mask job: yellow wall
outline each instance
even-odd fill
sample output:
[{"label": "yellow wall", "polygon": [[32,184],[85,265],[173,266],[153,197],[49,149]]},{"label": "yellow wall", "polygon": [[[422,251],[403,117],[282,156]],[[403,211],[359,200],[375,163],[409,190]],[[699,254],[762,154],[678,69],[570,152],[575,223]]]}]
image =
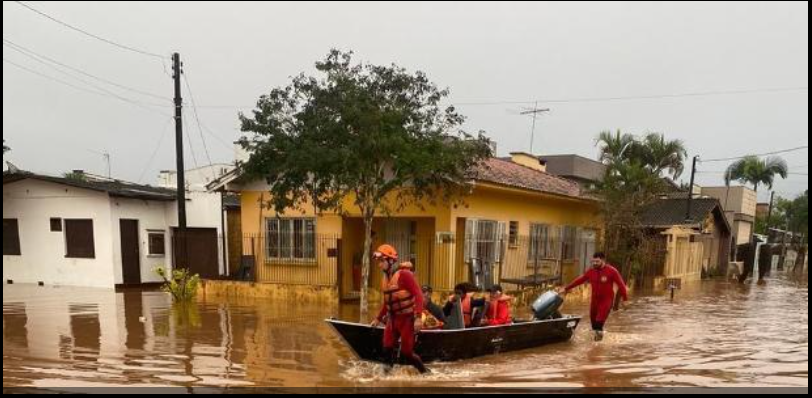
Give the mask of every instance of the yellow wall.
[{"label": "yellow wall", "polygon": [[[436,237],[436,233],[448,232],[456,237],[456,246],[449,250],[445,246],[437,245],[432,248],[433,263],[438,264],[431,269],[431,280],[425,275],[421,275],[421,283],[429,283],[438,288],[449,288],[466,277],[468,271],[462,263],[464,220],[470,218],[519,223],[519,236],[529,236],[531,223],[539,223],[554,226],[571,226],[598,229],[599,225],[598,207],[597,203],[484,184],[478,184],[470,196],[466,197],[461,205],[436,205],[425,203],[421,206],[413,205],[389,215],[380,215],[381,220],[387,216],[418,221],[418,239],[428,239],[427,244]],[[316,217],[316,233],[343,239],[341,260],[343,275],[340,282],[345,293],[352,287],[352,265],[356,252],[363,247],[363,226],[359,212],[348,205],[348,217],[342,217],[336,214],[324,214],[317,217],[311,207],[286,212],[281,217]],[[319,285],[337,285],[339,278],[335,259],[317,267],[287,266],[274,265],[276,272],[271,280],[260,280],[260,282],[306,284],[315,279]],[[263,235],[264,219],[278,216],[274,211],[260,208],[260,197],[267,201],[270,194],[257,191],[242,192],[242,221],[244,235]],[[378,285],[379,274],[372,269],[370,285],[374,290]],[[348,198],[346,203],[352,203],[352,199]],[[379,221],[377,230],[381,230]]]}]

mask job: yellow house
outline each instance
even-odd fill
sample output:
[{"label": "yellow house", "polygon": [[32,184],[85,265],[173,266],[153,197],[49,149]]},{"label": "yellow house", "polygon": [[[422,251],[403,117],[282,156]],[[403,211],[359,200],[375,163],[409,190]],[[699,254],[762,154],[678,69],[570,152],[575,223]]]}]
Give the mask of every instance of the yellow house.
[{"label": "yellow house", "polygon": [[[435,205],[413,206],[376,219],[373,227],[374,245],[389,243],[399,250],[402,260],[412,260],[420,284],[431,285],[437,291],[451,291],[457,283],[473,281],[480,285],[500,282],[509,289],[571,278],[582,271],[595,248],[599,233],[598,203],[584,194],[577,183],[547,173],[543,162],[533,155],[516,153],[509,159],[492,158],[478,167],[471,195],[463,198],[463,205]],[[343,299],[356,298],[360,289],[364,234],[363,221],[359,212],[351,209],[344,214],[318,214],[312,209],[297,209],[278,214],[262,205],[269,200],[269,187],[262,181],[244,181],[235,175],[214,183],[211,188],[240,193],[242,203],[242,231],[244,235],[244,253],[255,266],[255,282],[332,289]],[[380,274],[373,270],[369,286],[375,290],[380,284]]]}]

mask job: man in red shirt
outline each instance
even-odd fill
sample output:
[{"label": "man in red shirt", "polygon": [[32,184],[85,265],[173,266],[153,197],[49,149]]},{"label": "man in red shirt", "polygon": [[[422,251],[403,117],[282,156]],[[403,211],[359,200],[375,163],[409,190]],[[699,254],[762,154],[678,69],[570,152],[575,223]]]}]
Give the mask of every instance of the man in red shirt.
[{"label": "man in red shirt", "polygon": [[399,340],[401,357],[413,366],[422,374],[429,372],[419,356],[414,352],[415,342],[415,336],[422,328],[422,314],[424,310],[424,301],[422,291],[409,267],[397,267],[398,255],[395,249],[389,245],[383,245],[373,254],[384,274],[381,291],[384,297],[384,303],[372,326],[377,327],[385,323],[383,346],[386,356],[389,360],[389,368],[393,367],[398,358],[396,347]]},{"label": "man in red shirt", "polygon": [[606,257],[604,253],[596,253],[593,257],[592,264],[592,268],[565,288],[561,289],[559,293],[563,295],[567,294],[572,290],[586,283],[591,284],[592,295],[590,313],[592,326],[595,333],[595,341],[602,341],[604,337],[604,328],[612,310],[615,300],[615,287],[617,287],[617,292],[624,302],[628,301],[628,289],[621,275],[617,269],[606,262]]}]

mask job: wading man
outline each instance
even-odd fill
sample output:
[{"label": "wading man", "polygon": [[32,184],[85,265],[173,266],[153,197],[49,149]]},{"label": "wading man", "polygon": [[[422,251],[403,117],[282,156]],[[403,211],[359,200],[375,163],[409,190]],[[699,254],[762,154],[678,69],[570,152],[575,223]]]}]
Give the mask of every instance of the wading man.
[{"label": "wading man", "polygon": [[615,300],[615,287],[617,287],[617,292],[624,302],[628,301],[628,292],[627,287],[619,271],[614,266],[607,264],[605,253],[597,253],[593,256],[592,263],[592,268],[565,288],[560,290],[561,295],[565,295],[574,289],[586,283],[590,283],[592,293],[590,313],[591,321],[596,341],[602,341],[605,333],[604,328],[612,310]]},{"label": "wading man", "polygon": [[383,273],[382,290],[384,302],[379,314],[371,326],[376,327],[385,323],[383,346],[390,370],[398,359],[397,346],[400,342],[400,358],[413,366],[422,374],[429,373],[419,356],[414,353],[415,341],[416,334],[422,329],[422,321],[421,316],[424,310],[423,294],[413,274],[408,267],[404,268],[397,267],[398,255],[395,249],[389,245],[383,245],[374,253],[374,257]]}]

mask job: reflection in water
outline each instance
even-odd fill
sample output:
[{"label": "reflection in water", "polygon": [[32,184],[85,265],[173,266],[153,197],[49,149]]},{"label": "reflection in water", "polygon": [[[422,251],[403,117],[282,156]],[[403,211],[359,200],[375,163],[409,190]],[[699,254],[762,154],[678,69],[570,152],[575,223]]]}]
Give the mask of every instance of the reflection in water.
[{"label": "reflection in water", "polygon": [[[415,385],[474,386],[541,388],[589,387],[597,388],[659,386],[808,386],[808,283],[777,276],[765,287],[732,285],[720,281],[686,286],[674,303],[659,295],[638,296],[629,310],[615,315],[609,326],[610,333],[603,344],[592,343],[587,329],[581,328],[572,342],[463,363],[438,365],[428,381],[403,368],[388,376],[377,366],[359,362],[321,320],[333,316],[354,321],[358,316],[357,306],[323,306],[244,299],[240,300],[207,299],[193,305],[175,306],[164,293],[132,291],[120,293],[101,290],[6,286],[3,292],[3,386],[68,387],[141,385],[199,387],[229,387],[252,386],[275,387],[312,386],[324,387],[385,385],[400,387]],[[586,306],[576,303],[565,310],[570,313],[586,314]]]}]

